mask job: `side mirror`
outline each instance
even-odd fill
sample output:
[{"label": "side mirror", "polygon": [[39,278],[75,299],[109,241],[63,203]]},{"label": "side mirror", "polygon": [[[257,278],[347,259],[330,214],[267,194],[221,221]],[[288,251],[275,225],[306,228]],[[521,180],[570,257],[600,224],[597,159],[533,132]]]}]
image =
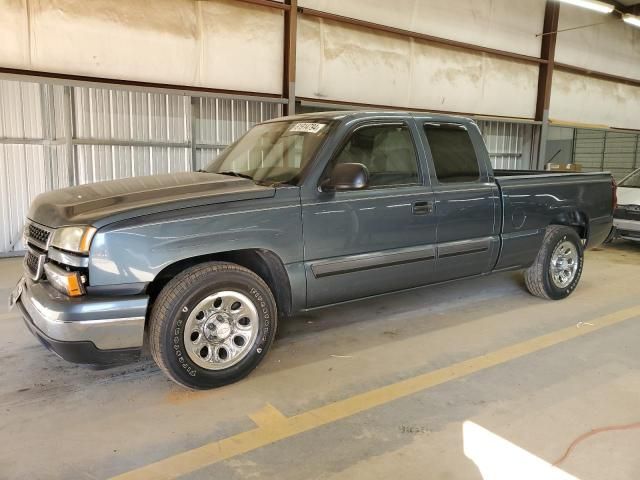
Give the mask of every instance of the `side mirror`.
[{"label": "side mirror", "polygon": [[332,171],[330,176],[322,182],[321,187],[323,191],[334,191],[357,190],[367,188],[369,183],[369,172],[365,165],[358,163],[343,163],[335,166]]}]

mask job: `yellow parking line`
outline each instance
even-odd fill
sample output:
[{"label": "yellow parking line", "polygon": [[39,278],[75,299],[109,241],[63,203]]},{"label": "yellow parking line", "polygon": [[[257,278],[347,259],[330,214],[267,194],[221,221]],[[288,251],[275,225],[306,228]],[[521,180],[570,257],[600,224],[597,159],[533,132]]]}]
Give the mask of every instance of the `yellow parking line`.
[{"label": "yellow parking line", "polygon": [[256,412],[249,415],[252,421],[259,427],[265,427],[277,425],[287,421],[287,417],[286,417],[271,404],[267,404],[264,408],[261,409]]},{"label": "yellow parking line", "polygon": [[285,417],[272,406],[268,405],[251,416],[258,427],[254,429],[181,453],[125,473],[114,478],[118,480],[171,479],[178,477],[219,462],[339,420],[424,390],[521,357],[624,321],[640,316],[640,306],[635,306],[594,319],[589,322],[565,328],[436,370],[353,396],[291,417]]}]

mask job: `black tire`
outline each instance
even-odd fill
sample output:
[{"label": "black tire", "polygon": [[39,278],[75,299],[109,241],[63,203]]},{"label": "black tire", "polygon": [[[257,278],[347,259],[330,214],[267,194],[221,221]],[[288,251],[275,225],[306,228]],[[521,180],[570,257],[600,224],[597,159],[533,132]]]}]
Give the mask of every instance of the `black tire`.
[{"label": "black tire", "polygon": [[[238,381],[250,373],[264,358],[274,339],[277,326],[277,308],[273,295],[264,281],[253,272],[236,264],[221,262],[208,262],[190,268],[180,273],[165,286],[154,303],[150,317],[149,334],[150,350],[155,361],[167,376],[180,385],[193,389],[208,389],[222,386]],[[257,334],[251,345],[247,344],[248,353],[236,364],[220,370],[209,370],[195,363],[186,350],[184,332],[189,316],[200,302],[216,292],[228,290],[238,292],[246,296],[255,306],[258,320]]]},{"label": "black tire", "polygon": [[[578,284],[581,276],[584,260],[584,249],[582,241],[576,231],[569,227],[556,225],[552,225],[547,228],[542,245],[533,264],[524,272],[525,283],[529,292],[534,295],[542,298],[556,300],[565,298],[571,294]],[[551,260],[554,250],[565,241],[572,243],[576,249],[578,265],[572,280],[566,286],[560,287],[556,284],[552,278],[551,265]]]}]

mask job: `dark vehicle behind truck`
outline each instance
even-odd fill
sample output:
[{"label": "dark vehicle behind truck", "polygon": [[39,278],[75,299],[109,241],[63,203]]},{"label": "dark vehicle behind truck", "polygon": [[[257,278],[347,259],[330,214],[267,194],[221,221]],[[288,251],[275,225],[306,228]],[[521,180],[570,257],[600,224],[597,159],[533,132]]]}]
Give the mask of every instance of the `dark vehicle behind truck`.
[{"label": "dark vehicle behind truck", "polygon": [[176,382],[192,388],[210,388],[239,380],[256,367],[274,340],[278,318],[335,303],[499,271],[523,269],[527,287],[533,295],[556,300],[568,296],[578,285],[583,266],[583,249],[601,244],[611,230],[616,188],[610,173],[563,173],[493,170],[480,133],[473,121],[460,117],[392,112],[331,112],[282,118],[257,125],[200,172],[134,178],[74,187],[43,194],[32,203],[25,229],[25,276],[10,299],[21,311],[29,328],[45,345],[68,360],[102,365],[134,358],[146,341],[158,365]]}]

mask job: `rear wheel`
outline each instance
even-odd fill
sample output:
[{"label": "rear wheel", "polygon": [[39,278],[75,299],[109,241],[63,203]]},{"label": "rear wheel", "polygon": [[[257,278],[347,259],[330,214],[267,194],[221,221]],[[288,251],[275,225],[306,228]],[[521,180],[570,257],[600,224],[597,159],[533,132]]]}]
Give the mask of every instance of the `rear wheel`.
[{"label": "rear wheel", "polygon": [[152,355],[162,370],[175,382],[193,389],[208,389],[235,382],[250,373],[261,361],[273,341],[277,324],[277,313],[275,301],[271,292],[262,279],[250,270],[235,264],[216,262],[211,262],[190,268],[180,274],[165,286],[155,303],[151,314],[149,335]]},{"label": "rear wheel", "polygon": [[575,230],[565,226],[551,225],[547,229],[542,246],[533,264],[524,273],[526,286],[530,293],[539,297],[556,300],[564,298],[571,294],[578,284],[582,272],[584,251],[582,241]]}]

